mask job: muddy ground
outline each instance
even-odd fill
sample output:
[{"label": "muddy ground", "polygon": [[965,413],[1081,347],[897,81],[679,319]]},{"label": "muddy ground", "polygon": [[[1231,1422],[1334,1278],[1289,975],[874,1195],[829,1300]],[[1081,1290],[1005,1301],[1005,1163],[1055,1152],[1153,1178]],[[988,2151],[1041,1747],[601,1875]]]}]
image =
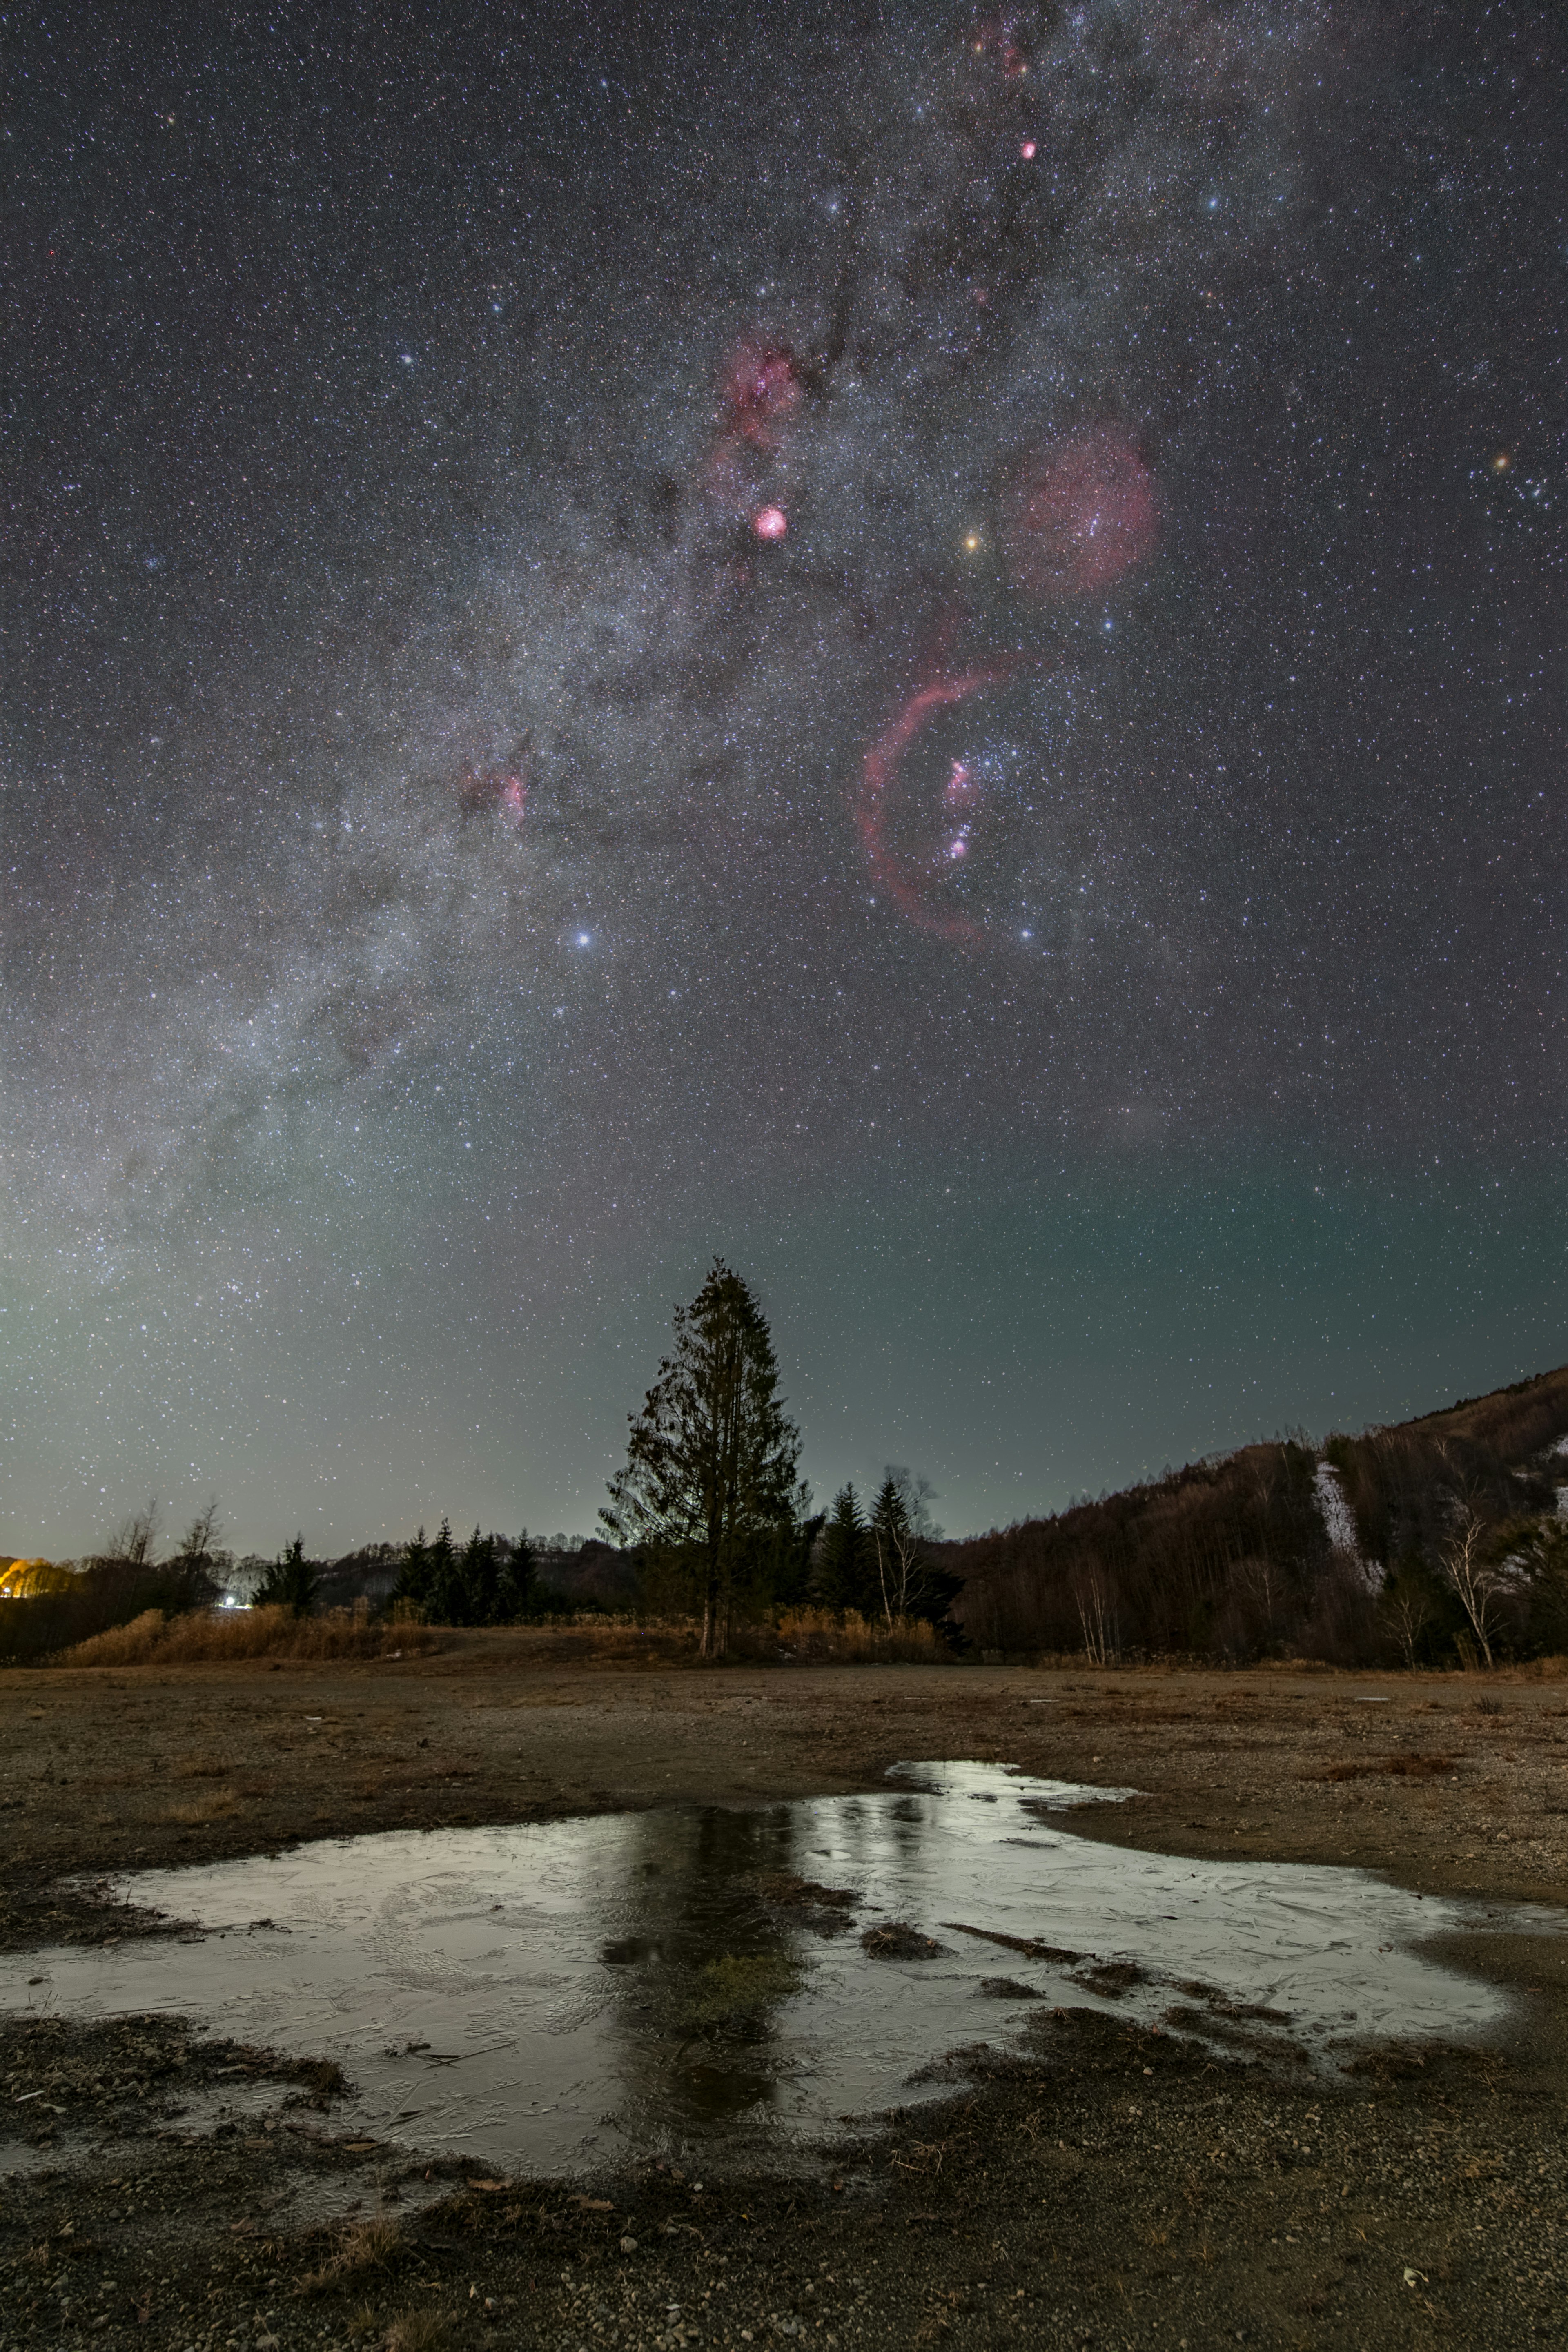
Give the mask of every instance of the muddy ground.
[{"label": "muddy ground", "polygon": [[[1458,1956],[1518,1993],[1514,2021],[1490,2047],[1385,2053],[1338,2078],[1278,2072],[1084,2011],[1052,2011],[1019,2055],[955,2058],[951,2097],[836,2150],[819,2179],[692,2180],[658,2168],[588,2182],[512,2181],[352,2138],[335,2122],[331,2065],[296,2070],[159,2020],[80,2030],[47,2018],[0,2024],[0,2118],[23,2165],[0,2188],[0,2346],[293,2347],[491,2344],[560,2347],[766,2344],[1207,2347],[1514,2346],[1562,2341],[1568,2289],[1563,2179],[1568,2087],[1568,1937],[1491,1937]],[[525,1635],[456,1637],[435,1657],[347,1665],[16,1672],[0,1677],[0,1941],[12,1949],[135,1933],[141,1922],[57,1885],[61,1875],[217,1859],[342,1832],[531,1819],[675,1801],[738,1803],[870,1788],[900,1759],[971,1756],[1143,1793],[1083,1822],[1096,1838],[1193,1855],[1359,1864],[1419,1891],[1526,1898],[1568,1909],[1568,1682],[1526,1679],[940,1667],[719,1668],[556,1660]]]}]

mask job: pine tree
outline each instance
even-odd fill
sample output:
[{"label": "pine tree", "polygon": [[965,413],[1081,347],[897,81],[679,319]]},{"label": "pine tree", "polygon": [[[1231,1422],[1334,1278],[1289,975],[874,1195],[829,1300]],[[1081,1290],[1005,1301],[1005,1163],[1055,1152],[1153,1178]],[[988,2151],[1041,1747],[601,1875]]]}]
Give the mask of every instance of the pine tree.
[{"label": "pine tree", "polygon": [[886,1475],[873,1505],[870,1534],[876,1564],[879,1601],[885,1620],[890,1625],[894,1617],[909,1613],[912,1576],[918,1543],[899,1480],[890,1472]]},{"label": "pine tree", "polygon": [[394,1604],[404,1603],[423,1614],[428,1584],[429,1551],[423,1525],[411,1543],[407,1544],[392,1596]]},{"label": "pine tree", "polygon": [[470,1622],[462,1612],[464,1602],[460,1567],[448,1520],[445,1517],[434,1540],[426,1541],[423,1526],[408,1546],[394,1592],[394,1601],[409,1604],[426,1623],[456,1623]]},{"label": "pine tree", "polygon": [[871,1559],[868,1534],[853,1483],[847,1483],[836,1495],[821,1539],[816,1578],[816,1595],[824,1606],[842,1613],[846,1609],[864,1610],[869,1599],[868,1574]]},{"label": "pine tree", "polygon": [[723,1655],[736,1600],[757,1582],[796,1516],[799,1434],[784,1413],[775,1358],[766,1320],[747,1284],[718,1260],[690,1307],[675,1310],[675,1343],[631,1428],[627,1462],[610,1485],[610,1503],[599,1516],[613,1540],[684,1578],[702,1609],[702,1654]]},{"label": "pine tree", "polygon": [[285,1606],[295,1618],[310,1614],[320,1585],[320,1575],[316,1564],[304,1556],[302,1535],[297,1535],[292,1544],[270,1566],[256,1590],[253,1601],[254,1606]]},{"label": "pine tree", "polygon": [[499,1622],[513,1622],[536,1617],[542,1613],[542,1597],[538,1580],[535,1556],[526,1530],[521,1532],[511,1548],[510,1558],[500,1572],[497,1605]]},{"label": "pine tree", "polygon": [[453,1623],[485,1625],[498,1622],[500,1573],[494,1538],[483,1536],[477,1525],[458,1560],[455,1582]]},{"label": "pine tree", "polygon": [[427,1622],[451,1624],[460,1621],[454,1612],[461,1609],[459,1562],[448,1518],[444,1517],[437,1534],[429,1547],[426,1578],[426,1596],[423,1612]]},{"label": "pine tree", "polygon": [[898,1617],[922,1617],[939,1624],[960,1589],[960,1581],[936,1567],[930,1547],[941,1537],[929,1508],[933,1494],[927,1481],[900,1467],[889,1465],[874,1502],[869,1532],[875,1604],[889,1623]]}]

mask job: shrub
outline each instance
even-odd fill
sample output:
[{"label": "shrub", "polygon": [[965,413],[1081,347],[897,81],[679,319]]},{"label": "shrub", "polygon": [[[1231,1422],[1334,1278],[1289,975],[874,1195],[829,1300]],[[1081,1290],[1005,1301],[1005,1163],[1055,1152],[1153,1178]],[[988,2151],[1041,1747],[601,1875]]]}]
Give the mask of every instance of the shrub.
[{"label": "shrub", "polygon": [[847,1610],[841,1618],[829,1609],[802,1608],[783,1612],[768,1649],[793,1658],[829,1662],[936,1663],[950,1654],[934,1626],[925,1619],[896,1617],[890,1622]]},{"label": "shrub", "polygon": [[166,1621],[157,1610],[80,1643],[50,1661],[56,1664],[76,1667],[239,1663],[260,1658],[308,1662],[426,1652],[437,1646],[435,1635],[420,1626],[374,1624],[363,1602],[352,1611],[334,1611],[319,1617],[297,1617],[285,1606],[216,1612]]}]

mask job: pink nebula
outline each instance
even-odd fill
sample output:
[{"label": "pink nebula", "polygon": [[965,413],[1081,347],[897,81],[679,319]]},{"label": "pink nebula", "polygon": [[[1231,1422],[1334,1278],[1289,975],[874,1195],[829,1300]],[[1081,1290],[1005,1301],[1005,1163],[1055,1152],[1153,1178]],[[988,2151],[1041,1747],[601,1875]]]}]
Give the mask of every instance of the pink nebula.
[{"label": "pink nebula", "polygon": [[752,341],[742,344],[732,355],[723,380],[722,395],[726,430],[762,447],[776,446],[780,425],[804,396],[804,385],[794,356],[787,346]]},{"label": "pink nebula", "polygon": [[[994,669],[975,669],[937,680],[913,693],[863,757],[855,820],[872,878],[906,917],[919,928],[958,945],[973,946],[986,942],[986,929],[968,917],[930,904],[929,891],[941,863],[959,863],[967,856],[971,826],[965,822],[945,836],[936,863],[900,850],[889,837],[890,824],[899,798],[901,762],[911,743],[931,719],[1011,675],[1012,664]],[[964,807],[974,797],[975,784],[966,762],[954,761],[943,791],[942,802],[949,810]]]},{"label": "pink nebula", "polygon": [[757,537],[764,541],[773,542],[783,540],[787,533],[788,522],[784,509],[775,503],[761,508],[752,518],[752,528]]},{"label": "pink nebula", "polygon": [[500,811],[520,825],[525,817],[529,782],[529,753],[525,745],[505,764],[464,761],[454,781],[460,803],[466,812]]},{"label": "pink nebula", "polygon": [[1150,560],[1159,541],[1160,505],[1155,479],[1129,439],[1110,427],[1096,427],[1048,446],[1026,458],[1015,473],[1004,499],[1002,541],[1014,584],[1037,598],[1102,593]]},{"label": "pink nebula", "polygon": [[1004,14],[979,20],[969,40],[973,54],[984,56],[999,66],[1005,79],[1016,79],[1028,73],[1029,58],[1016,14]]}]

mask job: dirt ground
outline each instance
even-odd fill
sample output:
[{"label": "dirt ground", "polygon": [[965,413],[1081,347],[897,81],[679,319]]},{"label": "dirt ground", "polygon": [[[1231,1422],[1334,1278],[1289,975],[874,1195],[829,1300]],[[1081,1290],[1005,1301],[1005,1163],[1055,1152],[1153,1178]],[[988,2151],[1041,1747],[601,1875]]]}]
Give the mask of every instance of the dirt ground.
[{"label": "dirt ground", "polygon": [[[1016,2057],[954,2058],[952,2096],[836,2150],[821,2179],[689,2180],[658,2167],[591,2182],[507,2181],[351,2138],[335,2123],[331,2065],[296,2069],[158,2020],[77,2028],[54,2020],[0,2021],[0,2112],[26,2162],[0,2189],[0,2352],[85,2343],[184,2347],[510,2345],[668,2352],[688,2343],[1100,2347],[1531,2345],[1563,2340],[1568,1938],[1493,1935],[1459,1949],[1463,1964],[1516,1990],[1514,2022],[1488,2048],[1386,2052],[1336,2079],[1280,2074],[1084,2011],[1053,2011]],[[136,1933],[137,1920],[57,1885],[61,1876],[246,1854],[343,1832],[533,1820],[655,1804],[752,1801],[876,1788],[896,1760],[972,1757],[1142,1793],[1083,1820],[1095,1838],[1189,1855],[1358,1864],[1418,1890],[1568,1905],[1568,1680],[946,1666],[719,1669],[565,1659],[521,1634],[455,1636],[433,1657],[344,1664],[14,1672],[0,1677],[0,1946],[13,1950]]]}]

